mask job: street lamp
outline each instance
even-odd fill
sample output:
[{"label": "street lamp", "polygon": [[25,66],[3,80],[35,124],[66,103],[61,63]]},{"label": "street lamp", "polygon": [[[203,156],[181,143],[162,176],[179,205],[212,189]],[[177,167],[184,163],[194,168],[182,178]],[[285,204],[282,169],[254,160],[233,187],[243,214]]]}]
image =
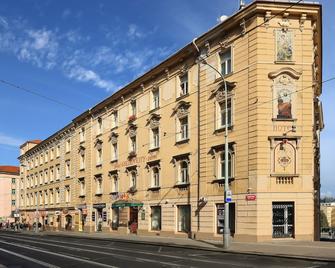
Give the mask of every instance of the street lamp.
[{"label": "street lamp", "polygon": [[[230,238],[229,215],[229,202],[227,202],[227,197],[230,192],[229,187],[229,183],[228,174],[229,176],[228,165],[229,162],[228,157],[228,122],[228,90],[226,81],[222,73],[213,66],[210,64],[200,55],[198,59],[200,64],[201,63],[202,63],[208,66],[212,69],[217,73],[219,74],[222,79],[224,84],[225,98],[225,135],[224,133],[225,141],[225,161],[224,159],[225,166],[225,170],[224,193],[224,246],[225,249],[229,248],[230,242]],[[198,52],[200,52],[200,51],[195,42],[196,40],[195,38],[192,42]]]}]

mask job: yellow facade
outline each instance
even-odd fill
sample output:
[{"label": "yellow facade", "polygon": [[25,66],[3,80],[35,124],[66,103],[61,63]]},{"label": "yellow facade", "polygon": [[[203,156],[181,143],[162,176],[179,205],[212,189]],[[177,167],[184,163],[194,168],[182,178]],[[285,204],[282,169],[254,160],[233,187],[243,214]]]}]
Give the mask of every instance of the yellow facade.
[{"label": "yellow facade", "polygon": [[[40,217],[43,217],[46,228],[60,228],[79,231],[97,231],[185,237],[200,239],[222,239],[224,178],[224,128],[229,127],[229,178],[233,199],[230,209],[230,221],[232,236],[239,241],[261,241],[284,237],[306,240],[318,239],[319,151],[319,133],[323,126],[321,105],[318,98],[321,93],[321,6],[313,4],[298,4],[290,8],[290,4],[256,1],[212,29],[151,70],[91,109],[80,115],[64,128],[34,147],[23,151],[19,157],[24,178],[23,199],[20,209],[23,220],[33,222],[37,203]],[[224,73],[229,91],[228,110],[229,122],[224,121],[224,108],[223,80],[210,66]],[[199,61],[199,52],[208,64]],[[283,224],[284,219],[289,219],[289,223]]]}]

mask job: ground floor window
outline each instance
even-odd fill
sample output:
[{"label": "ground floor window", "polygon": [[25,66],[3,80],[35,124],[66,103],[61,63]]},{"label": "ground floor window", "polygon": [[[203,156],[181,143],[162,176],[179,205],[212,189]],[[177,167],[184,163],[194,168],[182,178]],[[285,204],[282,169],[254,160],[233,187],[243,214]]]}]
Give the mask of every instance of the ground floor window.
[{"label": "ground floor window", "polygon": [[273,202],[272,205],[272,212],[273,216],[272,220],[273,230],[273,238],[292,237],[294,237],[294,202]]},{"label": "ground floor window", "polygon": [[113,230],[117,230],[119,225],[119,208],[113,208],[112,211],[112,228]]},{"label": "ground floor window", "polygon": [[189,233],[191,230],[191,210],[190,205],[181,205],[179,206],[178,207],[178,231],[180,232],[184,232]]},{"label": "ground floor window", "polygon": [[154,230],[161,230],[161,207],[159,206],[154,206],[152,207],[151,208],[151,229]]}]

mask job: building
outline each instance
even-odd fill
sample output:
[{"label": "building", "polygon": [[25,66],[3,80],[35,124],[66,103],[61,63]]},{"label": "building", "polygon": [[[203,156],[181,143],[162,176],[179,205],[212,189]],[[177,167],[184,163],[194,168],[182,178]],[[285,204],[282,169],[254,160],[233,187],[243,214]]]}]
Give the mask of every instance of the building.
[{"label": "building", "polygon": [[[223,213],[224,173],[225,163],[229,168],[229,181],[234,200],[230,205],[230,226],[232,235],[236,241],[264,241],[279,238],[293,238],[299,240],[319,239],[319,193],[320,181],[319,156],[320,132],[323,127],[321,103],[319,99],[322,86],[321,6],[317,4],[255,1],[213,28],[137,79],[74,119],[66,126],[34,147],[29,142],[21,146],[20,162],[23,174],[20,209],[22,220],[31,223],[35,220],[35,209],[46,228],[82,231],[95,231],[183,237],[202,239],[222,239],[224,218]],[[224,129],[229,128],[229,159],[224,160]],[[227,82],[229,94],[225,112],[224,84],[220,75],[210,65],[220,71]],[[224,117],[228,112],[228,122]]]},{"label": "building", "polygon": [[0,166],[0,222],[14,222],[15,218],[18,213],[19,204],[17,202],[17,196],[18,192],[17,189],[19,174],[19,167],[15,166]]},{"label": "building", "polygon": [[330,202],[332,203],[321,203],[320,206],[320,210],[323,211],[326,216],[329,227],[335,227],[335,202]]}]

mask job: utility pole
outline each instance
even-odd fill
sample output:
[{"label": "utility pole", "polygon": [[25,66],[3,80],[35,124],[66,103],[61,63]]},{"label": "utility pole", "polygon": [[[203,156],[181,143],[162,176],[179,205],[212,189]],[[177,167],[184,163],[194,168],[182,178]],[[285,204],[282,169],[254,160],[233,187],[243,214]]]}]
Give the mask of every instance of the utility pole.
[{"label": "utility pole", "polygon": [[[229,156],[228,152],[229,148],[228,143],[228,91],[227,84],[225,78],[222,73],[213,66],[210,64],[200,55],[198,58],[199,62],[210,67],[212,69],[217,73],[219,74],[222,79],[224,84],[225,98],[225,136],[224,134],[225,140],[225,157],[224,161],[225,165],[224,191],[224,224],[223,245],[225,249],[228,249],[230,245],[230,238],[229,215],[229,205],[230,199],[228,202],[228,193],[230,193],[229,186],[229,171],[228,167],[229,161]],[[195,42],[196,40],[195,38],[192,42],[198,52],[200,53],[200,51]]]}]

